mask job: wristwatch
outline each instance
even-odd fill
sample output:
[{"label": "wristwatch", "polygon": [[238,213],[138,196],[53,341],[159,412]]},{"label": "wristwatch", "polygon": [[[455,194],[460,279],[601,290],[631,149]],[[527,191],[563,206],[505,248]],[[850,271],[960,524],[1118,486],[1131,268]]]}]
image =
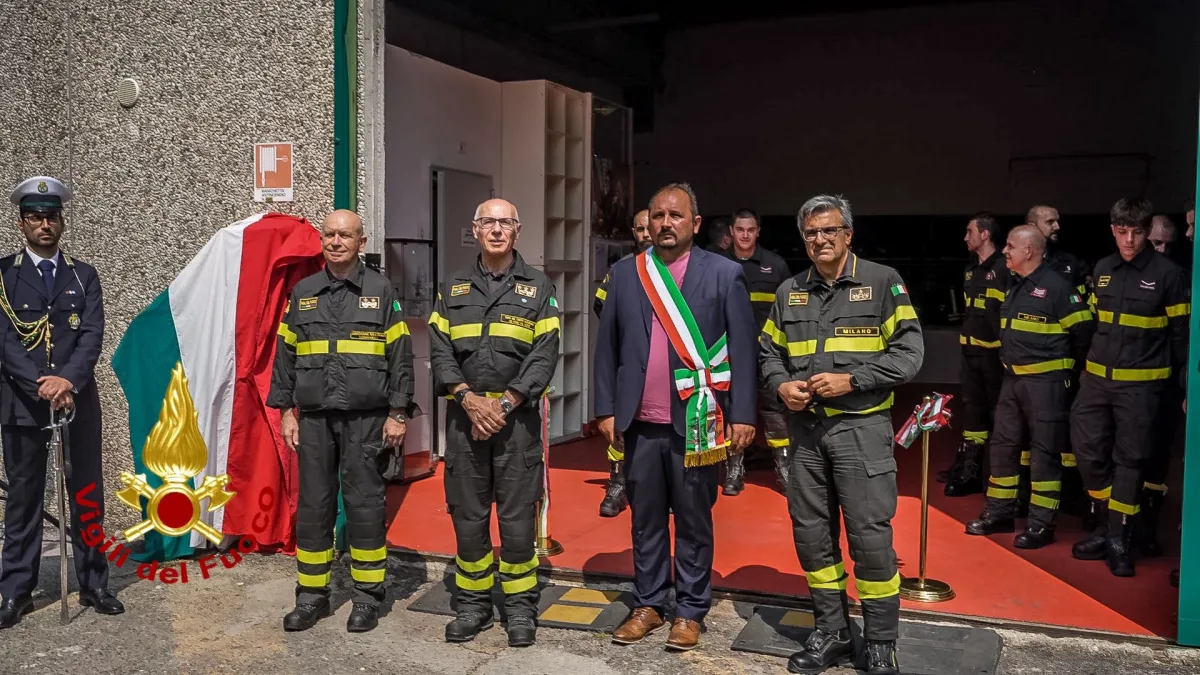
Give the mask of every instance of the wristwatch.
[{"label": "wristwatch", "polygon": [[513,410],[514,406],[511,400],[506,397],[500,397],[500,406],[503,413],[506,417]]},{"label": "wristwatch", "polygon": [[859,382],[857,379],[856,375],[852,374],[850,378],[850,385],[853,391],[860,391],[861,387]]},{"label": "wristwatch", "polygon": [[465,396],[471,391],[467,388],[464,388],[454,394],[454,397],[457,403],[461,406],[464,404]]},{"label": "wristwatch", "polygon": [[407,419],[405,414],[402,412],[393,415],[389,415],[389,418],[401,424],[406,424]]}]

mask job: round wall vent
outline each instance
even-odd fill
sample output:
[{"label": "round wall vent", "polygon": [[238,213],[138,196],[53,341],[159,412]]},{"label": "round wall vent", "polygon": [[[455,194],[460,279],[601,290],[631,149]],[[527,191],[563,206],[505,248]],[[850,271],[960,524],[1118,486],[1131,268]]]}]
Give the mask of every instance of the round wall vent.
[{"label": "round wall vent", "polygon": [[132,78],[124,78],[119,83],[117,90],[117,98],[120,105],[126,108],[130,108],[138,101],[140,94],[140,86],[138,82]]}]

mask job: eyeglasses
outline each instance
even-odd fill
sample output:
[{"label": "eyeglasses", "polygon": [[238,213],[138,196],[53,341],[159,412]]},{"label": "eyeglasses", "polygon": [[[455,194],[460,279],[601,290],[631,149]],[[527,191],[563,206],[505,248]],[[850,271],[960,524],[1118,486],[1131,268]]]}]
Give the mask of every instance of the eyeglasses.
[{"label": "eyeglasses", "polygon": [[475,221],[475,224],[483,230],[490,230],[498,225],[504,232],[511,232],[520,224],[519,220],[511,218],[500,218],[484,217]]},{"label": "eyeglasses", "polygon": [[841,231],[848,229],[845,225],[813,229],[807,229],[802,231],[803,238],[807,241],[815,241],[820,234],[825,240],[831,240],[837,236]]},{"label": "eyeglasses", "polygon": [[22,220],[31,227],[40,225],[43,221],[55,225],[62,224],[62,215],[58,212],[45,213],[31,212],[22,213]]}]

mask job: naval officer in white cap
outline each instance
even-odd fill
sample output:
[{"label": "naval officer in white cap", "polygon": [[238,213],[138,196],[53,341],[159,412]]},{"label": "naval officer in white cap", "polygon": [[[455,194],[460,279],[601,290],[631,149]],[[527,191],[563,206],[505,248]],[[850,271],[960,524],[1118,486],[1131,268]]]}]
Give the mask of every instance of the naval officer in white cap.
[{"label": "naval officer in white cap", "polygon": [[100,614],[121,614],[124,605],[108,590],[109,563],[96,546],[90,546],[80,519],[83,510],[92,522],[103,522],[105,488],[101,468],[101,410],[93,372],[101,351],[105,320],[101,285],[94,267],[60,250],[59,245],[65,226],[62,206],[71,199],[71,190],[53,177],[39,176],[21,182],[9,197],[18,212],[16,224],[27,244],[19,251],[0,259],[0,307],[6,316],[0,317],[0,440],[9,486],[6,508],[3,550],[0,559],[0,630],[17,624],[33,608],[31,596],[38,579],[42,540],[42,513],[46,482],[49,411],[75,407],[75,418],[64,430],[64,444],[71,470],[68,483],[73,549],[81,605],[93,607]]}]

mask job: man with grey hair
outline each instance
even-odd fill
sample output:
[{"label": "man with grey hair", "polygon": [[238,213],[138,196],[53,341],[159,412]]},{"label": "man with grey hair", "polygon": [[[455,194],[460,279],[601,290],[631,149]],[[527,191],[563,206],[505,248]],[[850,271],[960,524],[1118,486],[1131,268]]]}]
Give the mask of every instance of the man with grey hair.
[{"label": "man with grey hair", "polygon": [[867,671],[875,675],[899,674],[895,645],[898,633],[900,580],[892,538],[891,519],[895,516],[898,496],[890,410],[894,388],[910,381],[919,371],[925,353],[921,327],[901,276],[892,268],[863,260],[850,251],[854,223],[848,201],[823,194],[807,201],[797,219],[813,267],[780,285],[759,343],[762,380],[788,409],[791,466],[787,494],[796,550],[810,589],[816,627],[802,651],[792,656],[787,667],[792,673],[815,673],[854,661],[855,647],[848,627],[847,574],[841,557],[839,522],[845,520],[856,584],[864,618]]}]

